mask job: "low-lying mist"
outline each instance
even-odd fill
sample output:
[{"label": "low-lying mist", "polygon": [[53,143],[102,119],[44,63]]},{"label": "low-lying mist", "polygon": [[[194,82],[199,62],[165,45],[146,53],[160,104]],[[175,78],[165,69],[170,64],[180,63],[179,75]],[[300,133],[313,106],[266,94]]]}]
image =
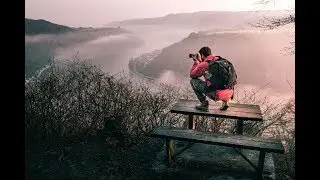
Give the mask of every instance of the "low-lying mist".
[{"label": "low-lying mist", "polygon": [[71,32],[60,34],[42,34],[29,36],[25,36],[25,73],[27,78],[36,75],[41,69],[45,67],[54,56],[57,56],[56,49],[66,49],[71,48],[80,44],[97,39],[101,37],[128,33],[129,31],[119,28],[103,28],[93,29],[83,29]]},{"label": "low-lying mist", "polygon": [[295,66],[294,61],[294,56],[283,50],[295,39],[291,36],[295,32],[284,30],[263,31],[261,30],[241,30],[221,31],[217,32],[212,27],[197,34],[193,33],[200,28],[188,29],[177,28],[163,25],[126,25],[115,28],[107,28],[103,30],[93,32],[87,31],[68,33],[61,35],[43,35],[26,37],[26,44],[28,44],[30,49],[31,45],[43,48],[48,46],[47,50],[53,49],[53,56],[58,60],[69,60],[76,57],[80,59],[85,59],[92,62],[100,67],[103,71],[115,74],[122,71],[129,72],[128,66],[129,60],[151,52],[155,50],[163,50],[160,54],[154,57],[152,61],[145,65],[143,69],[138,71],[144,75],[154,79],[158,82],[167,83],[173,85],[180,83],[185,83],[188,87],[189,71],[192,64],[192,60],[188,59],[187,55],[198,51],[203,46],[208,46],[212,48],[213,54],[222,56],[231,60],[235,66],[239,77],[239,86],[243,89],[250,87],[258,88],[267,85],[265,89],[271,94],[293,94],[290,84],[294,87],[295,78],[294,73]]},{"label": "low-lying mist", "polygon": [[128,63],[131,58],[137,57],[142,54],[150,52],[154,50],[161,49],[183,39],[185,37],[192,31],[185,29],[180,29],[168,28],[161,26],[127,26],[121,27],[126,29],[131,32],[129,33],[114,35],[103,36],[93,40],[67,47],[57,48],[55,55],[57,59],[69,59],[77,55],[78,58],[86,59],[90,59],[94,64],[98,64],[105,72],[116,73],[124,70],[126,73],[128,70]]}]

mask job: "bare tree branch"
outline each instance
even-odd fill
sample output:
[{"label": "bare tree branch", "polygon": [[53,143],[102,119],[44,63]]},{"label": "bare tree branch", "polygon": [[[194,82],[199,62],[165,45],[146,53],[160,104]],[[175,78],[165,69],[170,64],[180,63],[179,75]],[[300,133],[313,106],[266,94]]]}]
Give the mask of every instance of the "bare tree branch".
[{"label": "bare tree branch", "polygon": [[272,2],[275,3],[275,0],[257,0],[256,4],[266,5]]},{"label": "bare tree branch", "polygon": [[295,14],[284,17],[278,18],[269,18],[263,17],[265,18],[261,21],[263,22],[259,22],[256,24],[250,24],[254,27],[262,28],[268,30],[274,29],[288,24],[295,23]]},{"label": "bare tree branch", "polygon": [[286,80],[290,87],[293,92],[295,93],[294,89],[288,79],[286,77]]},{"label": "bare tree branch", "polygon": [[[266,30],[270,30],[279,28],[279,27],[287,25],[293,23],[294,26],[295,24],[295,13],[293,13],[289,15],[288,16],[275,18],[271,18],[263,17],[265,18],[261,21],[255,24],[249,24],[253,27],[261,28]],[[292,45],[289,47],[285,47],[283,50],[289,54],[291,54],[289,55],[295,54],[295,43],[294,41],[290,43]],[[261,4],[259,5],[265,6],[270,3],[273,2],[275,6],[275,0],[257,0],[256,3],[257,4]]]}]

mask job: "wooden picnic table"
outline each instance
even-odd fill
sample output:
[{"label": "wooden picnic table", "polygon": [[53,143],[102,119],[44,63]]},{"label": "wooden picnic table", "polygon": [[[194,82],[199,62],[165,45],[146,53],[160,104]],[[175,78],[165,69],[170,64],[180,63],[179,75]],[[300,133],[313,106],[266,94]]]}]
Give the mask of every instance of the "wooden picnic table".
[{"label": "wooden picnic table", "polygon": [[195,127],[194,115],[205,116],[209,117],[222,118],[237,120],[236,131],[237,134],[243,134],[243,121],[262,121],[263,119],[260,107],[259,105],[246,104],[230,103],[230,104],[229,108],[225,111],[221,111],[219,108],[221,105],[218,103],[209,102],[209,111],[205,112],[195,109],[195,105],[199,104],[199,101],[195,100],[180,99],[173,107],[170,112],[173,113],[183,114],[188,115],[188,119],[189,121],[188,125],[189,129],[194,129]]}]

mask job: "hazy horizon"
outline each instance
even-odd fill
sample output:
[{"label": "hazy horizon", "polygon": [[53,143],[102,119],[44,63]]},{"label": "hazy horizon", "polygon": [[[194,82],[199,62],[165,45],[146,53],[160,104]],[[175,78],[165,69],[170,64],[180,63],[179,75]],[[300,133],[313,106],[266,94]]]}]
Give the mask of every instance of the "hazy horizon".
[{"label": "hazy horizon", "polygon": [[186,0],[182,1],[162,0],[155,0],[151,1],[141,0],[136,0],[133,2],[122,0],[115,1],[107,0],[93,0],[89,1],[81,0],[70,0],[66,1],[62,0],[47,1],[35,0],[25,0],[25,17],[33,19],[44,19],[59,24],[74,27],[86,26],[95,27],[99,27],[104,26],[110,22],[142,18],[152,18],[165,16],[169,14],[186,13],[190,13],[202,11],[249,11],[272,10],[290,10],[294,9],[294,0],[277,0],[266,5],[258,4],[258,0],[244,0],[240,1],[236,0],[227,0],[223,1],[219,0]]},{"label": "hazy horizon", "polygon": [[[188,9],[185,5],[184,9],[173,11],[173,6],[171,9],[173,14],[184,13],[177,16],[169,16],[165,18],[150,19],[146,16],[163,16],[161,13],[168,13],[163,9],[156,12],[141,12],[144,16],[142,21],[129,21],[113,24],[114,28],[106,29],[71,32],[59,35],[38,35],[26,38],[26,53],[29,57],[31,64],[37,59],[42,62],[44,61],[37,57],[43,54],[43,58],[48,58],[46,53],[54,52],[53,56],[61,60],[72,59],[76,54],[78,58],[91,62],[100,67],[102,71],[114,74],[122,71],[131,72],[128,68],[130,59],[144,57],[143,54],[152,52],[156,50],[165,50],[158,56],[149,56],[142,60],[148,63],[147,68],[141,69],[134,68],[136,75],[143,74],[142,78],[153,78],[170,83],[174,76],[188,78],[189,66],[184,63],[188,53],[207,45],[213,48],[213,52],[231,58],[237,67],[242,84],[248,84],[252,86],[258,86],[266,84],[270,80],[278,79],[269,85],[275,92],[270,93],[284,93],[291,90],[287,81],[294,82],[294,56],[281,56],[281,50],[290,44],[293,40],[294,29],[290,26],[266,32],[262,29],[254,29],[249,23],[256,23],[267,16],[279,16],[283,13],[268,12],[264,13],[203,13],[185,14]],[[63,17],[73,0],[67,1],[65,6],[61,4],[61,14],[55,7],[60,1],[52,6],[51,13],[44,13],[38,17],[28,17],[35,19],[44,19],[54,23],[72,26],[66,22],[82,23],[82,27],[90,26],[95,27],[91,24],[106,24],[111,21],[116,21],[120,16],[126,19],[136,19],[140,15],[130,16],[133,11],[121,13],[115,12],[115,16],[103,19],[99,18],[95,19],[97,15],[105,15],[109,13],[102,13],[103,6],[99,7],[91,16],[84,14],[76,16],[81,8],[85,12],[97,5],[92,3],[90,7],[79,6],[74,8],[74,16]],[[232,10],[221,8],[224,3],[232,1],[226,1],[220,4],[220,8],[216,7],[216,9],[194,8],[195,11],[221,11]],[[274,62],[281,60],[280,66],[276,66],[266,57],[273,57]],[[189,37],[194,32],[200,32],[201,37]],[[123,29],[125,33],[109,33]],[[216,36],[207,36],[208,33],[216,33]],[[244,5],[236,10],[246,10]],[[114,2],[114,7],[119,6],[118,2]],[[191,43],[183,43],[185,39]],[[57,19],[52,21],[49,17]],[[40,13],[39,8],[35,13]],[[133,6],[125,6],[129,9]],[[26,11],[26,17],[30,11]],[[204,36],[208,39],[200,39]],[[271,33],[272,38],[267,35]],[[257,1],[250,1],[250,4]],[[42,7],[41,11],[46,10]]]}]

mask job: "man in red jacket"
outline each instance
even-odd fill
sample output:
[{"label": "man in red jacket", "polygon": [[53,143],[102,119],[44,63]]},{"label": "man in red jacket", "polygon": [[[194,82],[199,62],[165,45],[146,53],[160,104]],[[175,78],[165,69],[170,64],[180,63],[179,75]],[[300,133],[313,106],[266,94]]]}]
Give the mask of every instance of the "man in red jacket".
[{"label": "man in red jacket", "polygon": [[[200,56],[197,53],[197,56],[193,57],[194,62],[192,67],[190,71],[190,77],[192,78],[190,81],[192,88],[194,91],[201,104],[196,106],[195,108],[202,111],[208,111],[209,103],[207,99],[206,101],[206,96],[207,96],[213,100],[216,101],[222,100],[222,105],[219,110],[226,110],[229,106],[228,102],[231,98],[233,94],[233,90],[231,89],[225,89],[208,92],[207,88],[210,86],[210,82],[207,76],[206,72],[208,69],[208,61],[214,60],[218,60],[219,58],[211,54],[211,49],[208,47],[202,47],[199,51]],[[204,76],[205,80],[205,81],[198,79],[202,76]]]}]

